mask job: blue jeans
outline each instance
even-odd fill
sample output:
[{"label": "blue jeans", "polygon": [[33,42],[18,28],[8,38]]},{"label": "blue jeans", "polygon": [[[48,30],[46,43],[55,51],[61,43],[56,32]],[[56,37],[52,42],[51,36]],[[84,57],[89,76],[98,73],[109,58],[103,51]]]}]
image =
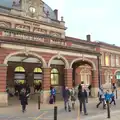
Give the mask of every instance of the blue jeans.
[{"label": "blue jeans", "polygon": [[80,112],[82,112],[82,106],[83,104],[84,112],[85,113],[87,113],[86,106],[86,100],[82,101],[79,100],[80,104]]}]

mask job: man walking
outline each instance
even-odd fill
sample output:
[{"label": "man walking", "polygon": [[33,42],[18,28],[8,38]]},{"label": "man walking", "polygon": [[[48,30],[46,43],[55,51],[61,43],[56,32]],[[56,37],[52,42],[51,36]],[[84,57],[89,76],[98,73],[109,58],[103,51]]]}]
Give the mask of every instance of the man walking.
[{"label": "man walking", "polygon": [[84,111],[84,115],[88,115],[86,107],[86,100],[87,94],[86,90],[82,88],[83,89],[79,90],[78,95],[78,99],[80,103],[80,112],[82,112],[82,106],[83,104]]},{"label": "man walking", "polygon": [[70,104],[71,100],[70,101],[71,97],[71,94],[69,89],[67,88],[69,87],[65,87],[63,90],[63,95],[65,108],[66,112],[68,108],[69,113],[70,111],[71,113],[71,108]]}]

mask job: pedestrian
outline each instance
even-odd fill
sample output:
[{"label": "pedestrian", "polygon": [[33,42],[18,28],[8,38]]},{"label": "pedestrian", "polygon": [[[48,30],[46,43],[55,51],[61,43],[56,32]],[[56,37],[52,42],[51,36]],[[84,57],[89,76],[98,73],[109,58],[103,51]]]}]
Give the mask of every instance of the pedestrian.
[{"label": "pedestrian", "polygon": [[[107,90],[105,94],[105,102],[107,103],[110,102],[111,97],[111,93],[110,95],[109,90]],[[106,103],[105,105],[106,108]]]},{"label": "pedestrian", "polygon": [[26,94],[26,90],[23,88],[20,93],[20,99],[22,107],[22,112],[24,113],[26,110],[26,105],[28,105],[28,96]]},{"label": "pedestrian", "polygon": [[71,91],[71,97],[72,109],[75,110],[75,105],[77,92],[76,92],[75,88],[72,88]]},{"label": "pedestrian", "polygon": [[88,115],[86,107],[86,98],[87,94],[86,90],[82,88],[83,89],[79,90],[78,94],[78,98],[80,105],[80,112],[82,112],[82,106],[83,104],[84,111],[84,115]]},{"label": "pedestrian", "polygon": [[51,98],[53,98],[53,103],[57,102],[56,101],[56,89],[55,88],[51,86],[50,90]]},{"label": "pedestrian", "polygon": [[92,86],[90,85],[88,87],[89,91],[89,95],[91,98],[91,90]]},{"label": "pedestrian", "polygon": [[71,104],[70,106],[71,99],[70,101],[71,98],[70,91],[68,87],[64,87],[66,88],[63,88],[63,92],[61,93],[63,93],[63,97],[64,101],[65,111],[69,110],[67,111],[71,112]]},{"label": "pedestrian", "polygon": [[99,102],[96,106],[98,109],[99,105],[103,103],[103,109],[105,109],[105,103],[106,105],[105,100],[105,96],[104,92],[102,88],[99,88]]},{"label": "pedestrian", "polygon": [[111,99],[110,103],[111,105],[113,101],[115,106],[116,104],[115,97],[114,90],[113,90],[111,94]]}]

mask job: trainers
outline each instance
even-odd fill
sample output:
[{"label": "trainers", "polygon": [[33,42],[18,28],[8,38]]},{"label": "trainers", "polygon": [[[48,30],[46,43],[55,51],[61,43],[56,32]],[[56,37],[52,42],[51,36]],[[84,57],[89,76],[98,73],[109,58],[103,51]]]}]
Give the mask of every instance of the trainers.
[{"label": "trainers", "polygon": [[86,115],[88,115],[88,113],[83,114]]}]

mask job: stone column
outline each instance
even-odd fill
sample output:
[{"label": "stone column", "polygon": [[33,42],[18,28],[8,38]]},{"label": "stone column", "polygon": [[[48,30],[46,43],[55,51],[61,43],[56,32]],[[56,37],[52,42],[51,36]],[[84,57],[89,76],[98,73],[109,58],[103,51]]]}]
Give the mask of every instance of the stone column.
[{"label": "stone column", "polygon": [[97,84],[99,83],[98,78],[98,71],[97,70],[93,70],[92,73],[92,95],[93,97],[97,97],[98,95],[98,89],[99,85]]},{"label": "stone column", "polygon": [[6,92],[6,84],[7,70],[7,66],[2,64],[0,64],[0,106],[7,106],[8,104],[8,96]]},{"label": "stone column", "polygon": [[73,85],[72,74],[73,69],[64,69],[65,71],[65,77],[64,75],[65,79],[64,78],[65,82],[65,86],[69,87],[67,88],[72,88]]},{"label": "stone column", "polygon": [[49,99],[50,92],[51,78],[51,68],[43,68],[43,79],[42,86],[43,90],[42,99],[43,103],[48,103]]}]

